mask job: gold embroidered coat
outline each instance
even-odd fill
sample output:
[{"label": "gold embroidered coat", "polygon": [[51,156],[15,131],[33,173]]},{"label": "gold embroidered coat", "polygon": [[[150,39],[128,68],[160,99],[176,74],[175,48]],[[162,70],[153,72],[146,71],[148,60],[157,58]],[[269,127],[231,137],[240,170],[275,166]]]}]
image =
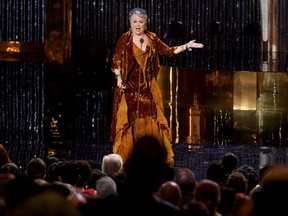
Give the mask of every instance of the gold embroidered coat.
[{"label": "gold embroidered coat", "polygon": [[130,155],[135,140],[135,136],[140,137],[146,135],[152,135],[158,138],[165,147],[167,151],[167,161],[170,165],[174,163],[174,156],[171,144],[171,132],[164,114],[164,110],[161,92],[157,83],[157,78],[160,68],[159,55],[164,55],[168,57],[173,57],[177,55],[173,51],[178,47],[170,47],[160,40],[155,33],[149,32],[144,33],[148,36],[146,51],[141,51],[133,42],[132,32],[128,31],[121,36],[118,42],[113,56],[112,69],[113,73],[118,68],[121,72],[123,82],[128,88],[123,92],[119,88],[115,89],[113,103],[112,123],[110,136],[113,143],[113,153],[121,154],[124,164]]}]

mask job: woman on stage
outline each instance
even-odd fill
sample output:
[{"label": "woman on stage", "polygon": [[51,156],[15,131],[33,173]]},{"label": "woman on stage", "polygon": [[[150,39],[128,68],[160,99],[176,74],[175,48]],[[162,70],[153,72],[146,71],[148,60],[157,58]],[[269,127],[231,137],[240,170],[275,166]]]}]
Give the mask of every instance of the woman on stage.
[{"label": "woman on stage", "polygon": [[174,155],[171,142],[172,138],[169,126],[164,114],[162,96],[157,83],[157,76],[160,69],[159,55],[163,55],[169,57],[175,57],[178,53],[195,48],[202,48],[204,44],[196,43],[194,39],[183,45],[170,47],[163,42],[155,33],[147,31],[147,14],[145,10],[141,8],[134,8],[129,12],[130,30],[125,33],[119,38],[113,57],[112,70],[115,74],[117,81],[117,88],[114,93],[113,110],[111,133],[111,141],[114,142],[113,147],[113,152],[122,156],[124,165],[130,155],[134,143],[141,137],[148,135],[156,137],[160,141],[167,152],[167,162],[170,166],[174,164]]}]

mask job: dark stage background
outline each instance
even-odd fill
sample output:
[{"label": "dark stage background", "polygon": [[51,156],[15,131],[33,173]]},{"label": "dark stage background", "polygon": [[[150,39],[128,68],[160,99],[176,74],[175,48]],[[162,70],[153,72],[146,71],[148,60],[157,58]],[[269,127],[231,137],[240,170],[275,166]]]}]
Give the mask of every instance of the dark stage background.
[{"label": "dark stage background", "polygon": [[[169,45],[179,45],[193,38],[205,45],[204,49],[182,53],[174,59],[161,58],[161,65],[173,71],[184,68],[192,71],[191,84],[185,83],[188,87],[200,81],[207,84],[217,83],[207,91],[207,85],[199,86],[198,92],[210,92],[212,96],[226,89],[230,94],[220,96],[213,104],[201,99],[200,106],[205,117],[213,119],[212,126],[204,129],[205,139],[195,140],[189,132],[179,138],[175,132],[173,144],[177,160],[175,166],[187,166],[197,170],[200,176],[211,161],[216,160],[226,151],[236,151],[242,159],[242,163],[248,163],[257,168],[264,163],[286,163],[286,158],[281,149],[286,146],[286,104],[280,107],[284,112],[280,129],[269,129],[265,136],[259,138],[260,130],[245,130],[256,137],[247,141],[235,137],[235,112],[233,98],[235,82],[228,80],[233,80],[235,71],[256,73],[258,79],[255,101],[264,90],[258,82],[265,75],[261,73],[270,72],[274,74],[287,72],[287,1],[283,0],[268,1],[252,0],[156,0],[152,1],[128,0],[48,0],[0,0],[1,21],[0,26],[0,141],[8,150],[13,160],[23,168],[30,159],[36,156],[43,157],[54,155],[67,158],[87,158],[95,168],[100,166],[103,155],[111,152],[112,145],[109,140],[110,118],[114,81],[110,68],[111,59],[115,45],[120,35],[129,29],[128,12],[131,8],[140,7],[146,9],[149,17],[148,30],[154,32]],[[171,101],[164,101],[168,117],[174,129],[175,120],[171,120],[177,107],[169,108]],[[263,1],[271,13],[267,13],[269,24],[267,29],[263,22]],[[281,92],[281,85],[273,83],[268,84],[272,95]],[[193,108],[197,107],[194,99],[187,99]],[[192,94],[190,90],[182,88],[185,95]],[[207,75],[198,80],[197,72]],[[164,96],[167,89],[164,84],[162,89]],[[180,76],[172,79],[177,80],[186,79]],[[186,121],[189,115],[182,117],[182,121]],[[262,39],[268,33],[268,39]],[[275,138],[275,133],[281,134]],[[225,74],[218,77],[218,73]]]}]

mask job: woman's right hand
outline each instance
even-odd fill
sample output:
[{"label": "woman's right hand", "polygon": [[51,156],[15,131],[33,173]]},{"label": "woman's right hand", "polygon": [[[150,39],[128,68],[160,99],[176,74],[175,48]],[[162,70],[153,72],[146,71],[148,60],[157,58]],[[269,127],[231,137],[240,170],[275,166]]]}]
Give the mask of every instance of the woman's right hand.
[{"label": "woman's right hand", "polygon": [[122,82],[123,82],[122,78],[117,78],[117,84],[118,88],[122,89],[123,85]]},{"label": "woman's right hand", "polygon": [[126,89],[127,88],[125,84],[123,84],[123,82],[122,78],[118,78],[117,81],[117,86],[118,86],[120,90],[124,92]]}]

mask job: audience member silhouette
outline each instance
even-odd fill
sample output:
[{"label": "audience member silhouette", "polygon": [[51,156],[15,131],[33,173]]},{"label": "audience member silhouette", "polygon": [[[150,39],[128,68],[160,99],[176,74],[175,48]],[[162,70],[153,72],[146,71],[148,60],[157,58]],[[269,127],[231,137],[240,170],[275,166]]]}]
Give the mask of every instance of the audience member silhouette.
[{"label": "audience member silhouette", "polygon": [[42,159],[38,157],[34,157],[36,158],[32,158],[28,163],[25,170],[25,175],[27,178],[37,182],[40,182],[37,180],[43,180],[45,179],[47,167],[46,164],[43,159]]},{"label": "audience member silhouette", "polygon": [[246,165],[242,165],[236,169],[236,171],[242,173],[245,177],[247,181],[247,194],[250,194],[250,192],[253,188],[257,187],[256,186],[259,182],[259,178],[258,174],[254,169],[253,167]]},{"label": "audience member silhouette", "polygon": [[169,205],[173,208],[180,210],[182,202],[182,196],[180,186],[174,181],[166,181],[160,186],[159,191],[159,195],[160,201],[164,202]]},{"label": "audience member silhouette", "polygon": [[225,185],[227,180],[226,170],[224,166],[220,163],[218,162],[214,162],[208,166],[206,173],[206,178],[216,182],[220,185]]},{"label": "audience member silhouette", "polygon": [[55,162],[49,165],[47,169],[46,174],[45,180],[50,183],[56,182],[60,182],[61,181],[59,171],[60,173],[60,167],[62,163],[62,161],[58,161],[56,162]]},{"label": "audience member silhouette", "polygon": [[[156,138],[152,136],[145,136],[138,139],[134,145],[130,157],[127,161],[124,171],[126,175],[125,190],[125,194],[119,194],[121,210],[123,214],[132,214],[147,215],[151,214],[162,215],[178,215],[181,213],[167,205],[161,204],[155,196],[161,184],[167,180],[167,167],[169,167],[166,162],[166,150]],[[138,209],[136,213],[134,209]]]},{"label": "audience member silhouette", "polygon": [[220,160],[220,163],[224,166],[226,170],[226,174],[228,175],[232,173],[237,167],[238,163],[238,159],[237,155],[231,152],[228,152],[224,154]]},{"label": "audience member silhouette", "polygon": [[181,167],[181,168],[176,169],[174,177],[174,181],[178,184],[181,190],[182,200],[181,206],[182,206],[194,199],[194,194],[197,183],[196,177],[194,172],[190,169],[185,167]]},{"label": "audience member silhouette", "polygon": [[8,173],[13,174],[16,178],[22,176],[21,170],[20,169],[15,163],[11,162],[8,163],[3,165],[2,166],[0,169],[0,173]]},{"label": "audience member silhouette", "polygon": [[88,187],[88,184],[92,176],[92,171],[91,164],[86,160],[76,160],[76,164],[78,168],[79,173],[79,177],[77,182],[76,185],[76,190],[81,193],[85,195],[91,196],[95,196],[96,194],[96,190],[93,189]]},{"label": "audience member silhouette", "polygon": [[116,183],[115,182],[110,176],[104,176],[96,181],[96,187],[97,195],[96,193],[97,198],[101,198],[104,199],[108,198],[112,196],[118,196]]},{"label": "audience member silhouette", "polygon": [[226,185],[234,190],[234,193],[242,193],[247,194],[247,190],[248,186],[247,180],[244,175],[240,172],[236,171],[233,171],[229,176],[227,180]]},{"label": "audience member silhouette", "polygon": [[221,216],[221,215],[218,211],[218,206],[221,200],[221,192],[220,187],[218,183],[209,179],[202,179],[196,188],[195,193],[195,200],[203,202],[208,208],[209,212],[209,216]]}]

